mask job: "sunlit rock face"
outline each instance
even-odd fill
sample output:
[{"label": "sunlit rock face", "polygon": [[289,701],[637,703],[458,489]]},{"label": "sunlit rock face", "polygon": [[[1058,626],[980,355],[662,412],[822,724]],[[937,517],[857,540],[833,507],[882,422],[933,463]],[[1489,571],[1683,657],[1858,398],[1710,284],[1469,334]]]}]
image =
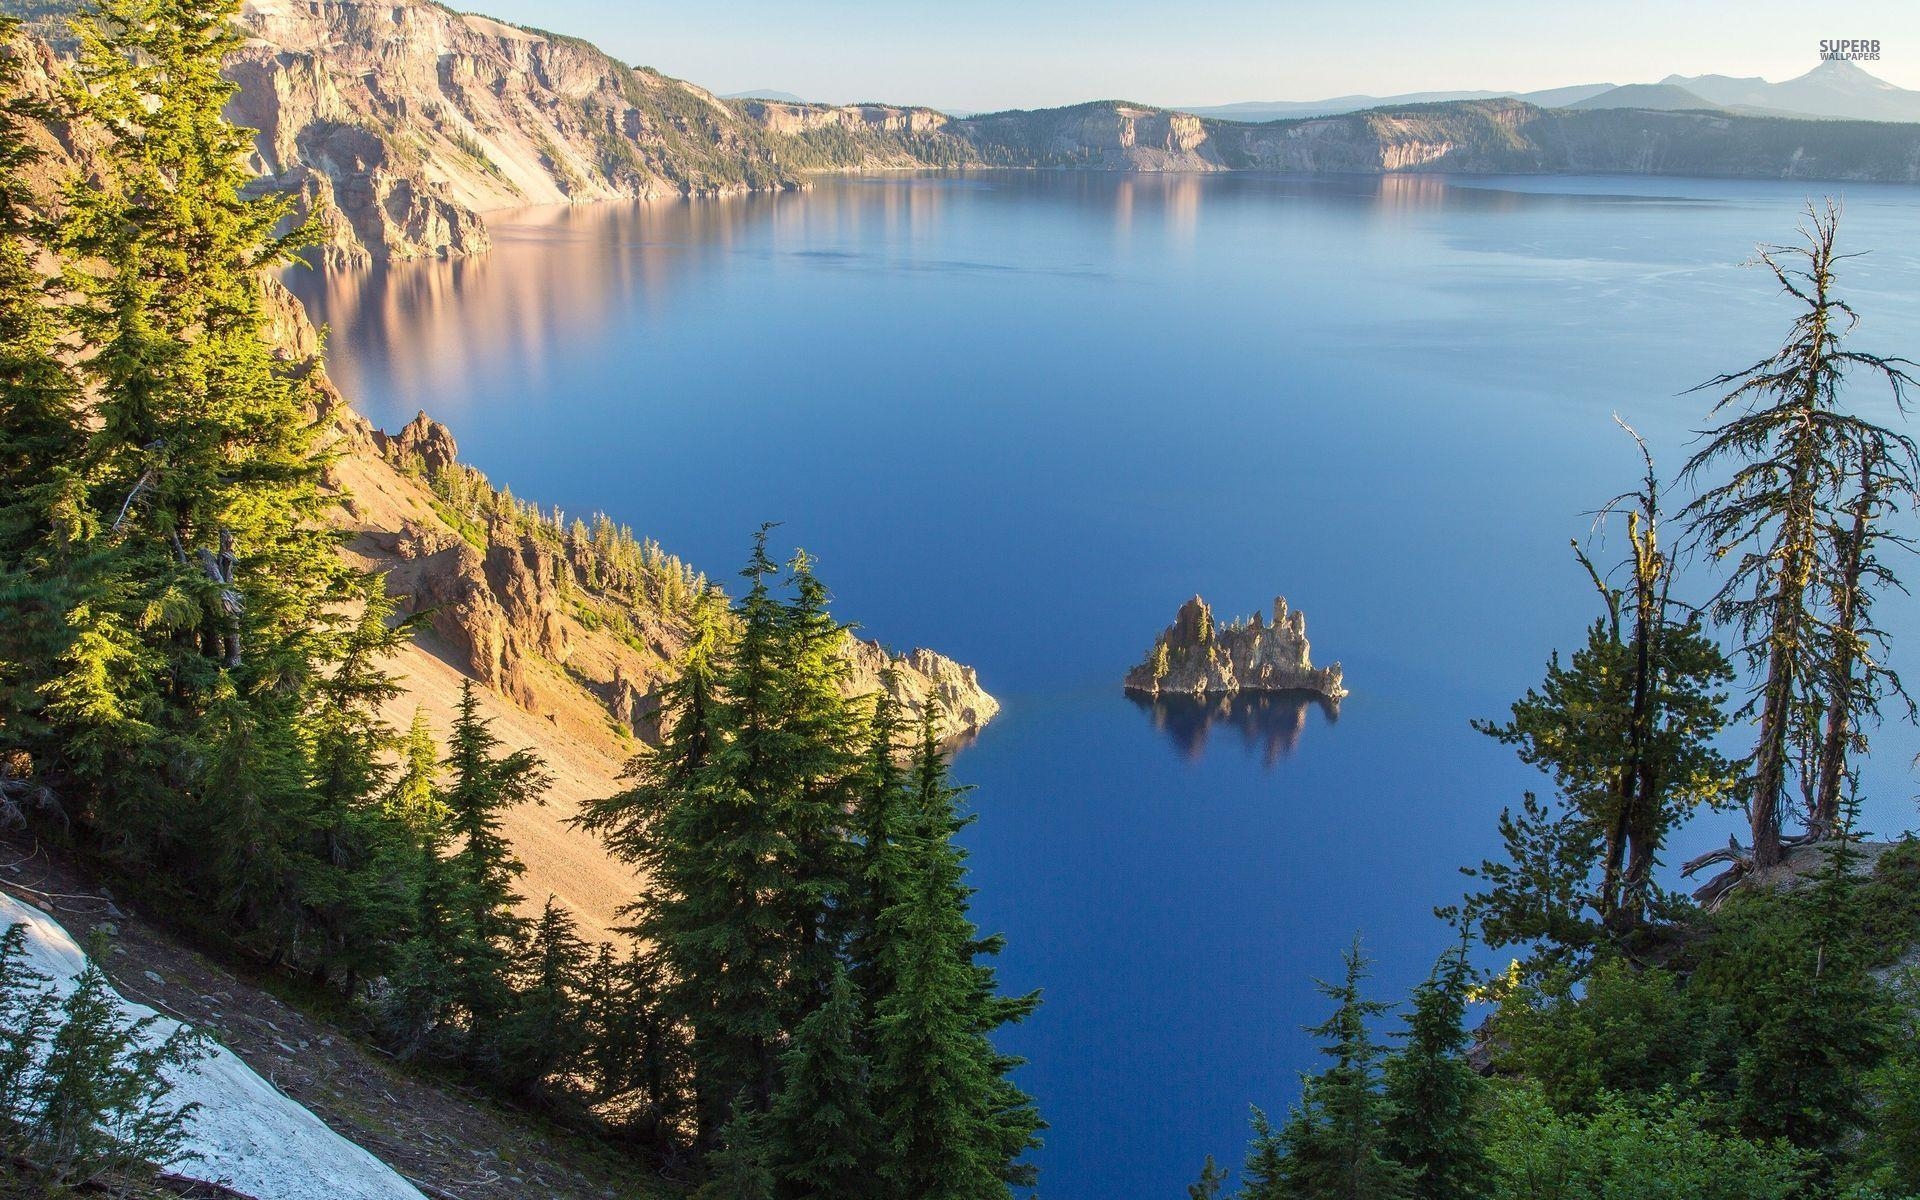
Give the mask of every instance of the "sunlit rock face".
[{"label": "sunlit rock face", "polygon": [[1128,691],[1149,695],[1230,695],[1243,691],[1307,691],[1336,702],[1346,695],[1339,663],[1320,669],[1312,665],[1303,612],[1291,610],[1284,597],[1275,598],[1270,621],[1258,613],[1245,622],[1218,625],[1208,604],[1197,594],[1181,606],[1174,623],[1161,633],[1144,661],[1128,672],[1123,685]]},{"label": "sunlit rock face", "polygon": [[225,71],[241,88],[229,105],[230,118],[257,131],[255,166],[269,186],[295,194],[321,220],[322,255],[335,266],[476,253],[488,248],[483,212],[509,207],[614,199],[699,195],[795,186],[796,176],[780,166],[761,132],[725,103],[694,85],[620,63],[583,40],[529,30],[421,0],[249,0],[240,18],[250,38]]}]

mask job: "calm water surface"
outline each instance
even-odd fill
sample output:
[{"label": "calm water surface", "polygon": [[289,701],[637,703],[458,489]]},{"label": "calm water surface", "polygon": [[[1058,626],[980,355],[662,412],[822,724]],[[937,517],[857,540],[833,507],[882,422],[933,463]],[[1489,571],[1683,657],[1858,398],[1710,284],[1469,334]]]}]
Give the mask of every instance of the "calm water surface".
[{"label": "calm water surface", "polygon": [[[1589,620],[1594,600],[1566,545],[1638,470],[1612,413],[1631,418],[1673,470],[1704,413],[1690,385],[1764,354],[1790,314],[1746,260],[1756,242],[1789,236],[1808,186],[1675,180],[1184,177],[1031,174],[829,180],[800,196],[526,212],[492,220],[496,250],[480,260],[293,281],[332,334],[332,373],[369,417],[392,429],[422,407],[453,426],[465,457],[523,495],[579,513],[602,508],[716,575],[730,575],[762,520],[819,556],[841,613],[890,643],[931,645],[975,665],[1006,711],[959,763],[982,818],[970,835],[982,923],[1010,936],[1001,974],[1008,988],[1046,990],[1039,1016],[1006,1038],[1053,1127],[1040,1161],[1047,1200],[1142,1200],[1179,1196],[1207,1152],[1238,1162],[1249,1101],[1284,1110],[1316,1055],[1299,1027],[1324,1015],[1312,983],[1360,933],[1385,994],[1402,995],[1450,940],[1429,909],[1458,897],[1457,867],[1494,850],[1493,816],[1535,780],[1466,722],[1498,713]],[[1219,713],[1130,702],[1117,680],[1196,590],[1227,614],[1252,612],[1281,592],[1307,613],[1317,657],[1342,660],[1353,693],[1336,718],[1314,703],[1246,702]],[[1868,349],[1920,355],[1920,189],[1847,187],[1848,286]],[[1882,832],[1912,824],[1911,733],[1889,731],[1868,770],[1868,823]],[[1724,838],[1725,821],[1688,831],[1688,848]],[[1914,625],[1905,601],[1887,604],[1896,631]]]}]

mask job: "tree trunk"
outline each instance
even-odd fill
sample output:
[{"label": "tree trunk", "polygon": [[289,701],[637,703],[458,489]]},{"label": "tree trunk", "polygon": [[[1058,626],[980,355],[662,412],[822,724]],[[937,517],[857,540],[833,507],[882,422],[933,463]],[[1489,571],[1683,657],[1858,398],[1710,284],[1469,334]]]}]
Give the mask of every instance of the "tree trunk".
[{"label": "tree trunk", "polygon": [[1833,836],[1840,824],[1840,794],[1846,774],[1848,748],[1854,730],[1854,677],[1859,657],[1860,592],[1864,568],[1869,515],[1874,501],[1871,478],[1863,464],[1860,493],[1856,499],[1851,530],[1840,545],[1842,581],[1836,601],[1833,665],[1818,762],[1816,791],[1809,822],[1809,833],[1817,840]]},{"label": "tree trunk", "polygon": [[[1792,655],[1780,632],[1783,624],[1777,620],[1769,655],[1763,707],[1761,711],[1749,808],[1753,862],[1758,869],[1777,865],[1783,857],[1781,830],[1780,801],[1786,780],[1788,729],[1793,667]],[[1784,580],[1775,612],[1791,618],[1792,603]]]}]

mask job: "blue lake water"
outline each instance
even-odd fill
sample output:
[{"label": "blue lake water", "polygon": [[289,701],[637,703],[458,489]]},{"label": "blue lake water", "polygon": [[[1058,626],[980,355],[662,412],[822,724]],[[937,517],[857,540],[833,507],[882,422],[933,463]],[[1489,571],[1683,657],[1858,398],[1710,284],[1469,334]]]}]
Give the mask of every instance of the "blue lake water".
[{"label": "blue lake water", "polygon": [[[332,333],[331,372],[366,415],[392,429],[423,408],[453,426],[464,457],[525,496],[581,514],[600,508],[728,579],[761,521],[817,555],[842,615],[895,645],[928,644],[976,666],[1006,710],[958,763],[981,818],[970,834],[982,924],[1010,937],[1000,970],[1009,989],[1045,989],[1038,1017],[1006,1038],[1052,1126],[1039,1159],[1047,1200],[1144,1200],[1180,1196],[1206,1153],[1238,1163],[1249,1102],[1282,1111],[1316,1057],[1300,1026],[1324,1016],[1312,984],[1360,933],[1384,995],[1403,995],[1450,940],[1430,909],[1459,897],[1458,867],[1495,849],[1494,815],[1536,780],[1467,721],[1498,714],[1590,620],[1595,601],[1567,546],[1639,469],[1614,412],[1634,422],[1674,474],[1708,401],[1684,389],[1763,355],[1791,315],[1748,259],[1756,242],[1786,238],[1816,185],[1625,179],[1151,177],[1043,173],[829,179],[803,194],[687,204],[611,205],[495,216],[489,257],[292,281]],[[1317,661],[1343,661],[1352,693],[1335,720],[1318,705],[1240,705],[1223,720],[1131,702],[1117,681],[1196,590],[1230,616],[1287,598],[1307,613]],[[1863,313],[1860,346],[1920,355],[1920,188],[1847,185],[1843,240],[1870,255],[1846,265],[1845,292]],[[1913,825],[1912,731],[1883,733],[1866,776],[1868,825],[1882,833]],[[1735,821],[1716,817],[1684,834],[1681,850],[1719,843]],[[1915,625],[1905,600],[1885,606],[1896,633]]]}]

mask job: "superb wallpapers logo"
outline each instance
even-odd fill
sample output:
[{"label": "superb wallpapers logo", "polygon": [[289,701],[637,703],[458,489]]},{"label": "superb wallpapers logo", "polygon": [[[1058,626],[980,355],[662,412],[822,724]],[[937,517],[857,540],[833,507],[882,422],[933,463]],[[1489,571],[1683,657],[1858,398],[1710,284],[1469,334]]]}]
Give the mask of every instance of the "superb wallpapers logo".
[{"label": "superb wallpapers logo", "polygon": [[1881,44],[1878,39],[1838,39],[1834,40],[1821,40],[1819,44],[1820,56],[1823,61],[1878,61],[1881,56],[1880,50]]}]

